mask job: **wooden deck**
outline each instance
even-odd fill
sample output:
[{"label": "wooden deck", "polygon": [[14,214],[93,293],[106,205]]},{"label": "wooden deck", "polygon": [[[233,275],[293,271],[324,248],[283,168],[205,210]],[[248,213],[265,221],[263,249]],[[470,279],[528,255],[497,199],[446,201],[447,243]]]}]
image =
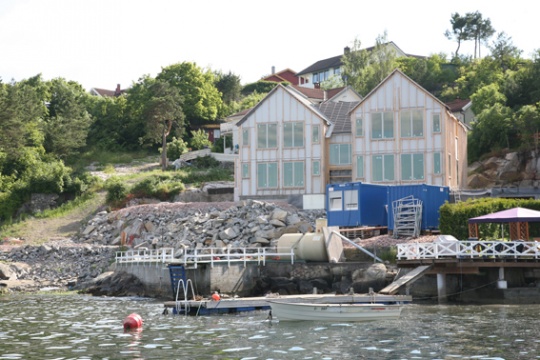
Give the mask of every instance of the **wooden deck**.
[{"label": "wooden deck", "polygon": [[357,294],[336,295],[334,294],[306,294],[304,295],[290,295],[278,296],[256,297],[230,298],[223,298],[219,301],[215,301],[210,299],[196,300],[192,300],[168,301],[164,303],[165,307],[173,309],[173,312],[180,313],[185,313],[193,315],[204,315],[214,313],[231,313],[244,311],[263,310],[271,309],[268,301],[277,300],[285,300],[289,302],[303,302],[326,303],[336,304],[339,303],[369,303],[404,304],[412,302],[412,297],[407,295]]}]

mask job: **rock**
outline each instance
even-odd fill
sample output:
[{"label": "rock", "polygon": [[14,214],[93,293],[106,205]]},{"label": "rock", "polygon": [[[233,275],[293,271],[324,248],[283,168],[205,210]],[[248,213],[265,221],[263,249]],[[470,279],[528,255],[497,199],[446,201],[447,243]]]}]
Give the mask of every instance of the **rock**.
[{"label": "rock", "polygon": [[0,263],[0,280],[12,280],[12,279],[14,276],[14,274],[10,266],[2,263]]},{"label": "rock", "polygon": [[278,220],[282,222],[286,221],[288,214],[287,212],[278,208],[272,212],[272,220]]}]

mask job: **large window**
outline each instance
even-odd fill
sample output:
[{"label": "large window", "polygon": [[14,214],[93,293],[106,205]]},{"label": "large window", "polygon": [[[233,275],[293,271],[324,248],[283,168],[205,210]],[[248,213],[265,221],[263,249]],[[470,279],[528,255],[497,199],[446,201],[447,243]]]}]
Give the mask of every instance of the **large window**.
[{"label": "large window", "polygon": [[394,137],[394,129],[393,112],[380,112],[371,114],[372,124],[372,139],[388,139]]},{"label": "large window", "polygon": [[363,136],[363,123],[362,118],[356,118],[356,136],[359,137]]},{"label": "large window", "polygon": [[277,163],[258,163],[257,166],[257,184],[258,188],[277,188],[278,182],[278,170]]},{"label": "large window", "polygon": [[283,146],[287,148],[294,147],[304,147],[304,130],[303,123],[299,122],[292,122],[290,123],[285,123],[283,128],[284,130],[284,141]]},{"label": "large window", "polygon": [[257,131],[257,148],[277,148],[277,123],[270,123],[268,124],[258,124]]},{"label": "large window", "polygon": [[372,165],[373,181],[377,182],[378,181],[394,181],[394,155],[375,155],[372,159]]},{"label": "large window", "polygon": [[330,165],[344,165],[351,164],[351,144],[330,144]]},{"label": "large window", "polygon": [[424,179],[424,154],[401,154],[401,180],[420,180]]},{"label": "large window", "polygon": [[401,120],[401,137],[423,137],[423,111],[419,110],[404,110],[400,112]]},{"label": "large window", "polygon": [[440,133],[441,129],[440,128],[440,114],[433,114],[433,132],[436,133]]},{"label": "large window", "polygon": [[304,187],[304,162],[283,162],[283,183],[284,187]]},{"label": "large window", "polygon": [[438,153],[434,153],[433,156],[434,174],[441,174],[441,153],[437,152]]},{"label": "large window", "polygon": [[363,156],[357,156],[356,160],[357,176],[355,177],[360,178],[364,178],[364,160]]}]

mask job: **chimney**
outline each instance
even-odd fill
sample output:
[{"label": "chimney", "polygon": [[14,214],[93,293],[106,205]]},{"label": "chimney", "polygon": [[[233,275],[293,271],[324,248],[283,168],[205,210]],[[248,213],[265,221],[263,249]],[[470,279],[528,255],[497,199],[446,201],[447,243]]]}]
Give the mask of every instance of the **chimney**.
[{"label": "chimney", "polygon": [[344,54],[346,54],[350,53],[350,49],[347,45],[344,49]]},{"label": "chimney", "polygon": [[275,66],[272,66],[271,69],[271,73],[272,75],[275,74]]},{"label": "chimney", "polygon": [[117,96],[121,95],[121,91],[120,84],[117,84],[117,86],[115,92],[115,96]]}]

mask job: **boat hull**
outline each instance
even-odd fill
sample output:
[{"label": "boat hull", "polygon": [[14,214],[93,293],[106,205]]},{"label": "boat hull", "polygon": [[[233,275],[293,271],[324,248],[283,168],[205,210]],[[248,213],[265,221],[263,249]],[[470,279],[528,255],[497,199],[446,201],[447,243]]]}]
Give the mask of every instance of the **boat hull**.
[{"label": "boat hull", "polygon": [[366,321],[389,320],[395,320],[399,318],[401,313],[402,305],[366,304],[324,304],[302,303],[289,303],[274,301],[269,301],[271,308],[273,317],[275,316],[280,321],[296,321],[300,320],[323,321]]}]

